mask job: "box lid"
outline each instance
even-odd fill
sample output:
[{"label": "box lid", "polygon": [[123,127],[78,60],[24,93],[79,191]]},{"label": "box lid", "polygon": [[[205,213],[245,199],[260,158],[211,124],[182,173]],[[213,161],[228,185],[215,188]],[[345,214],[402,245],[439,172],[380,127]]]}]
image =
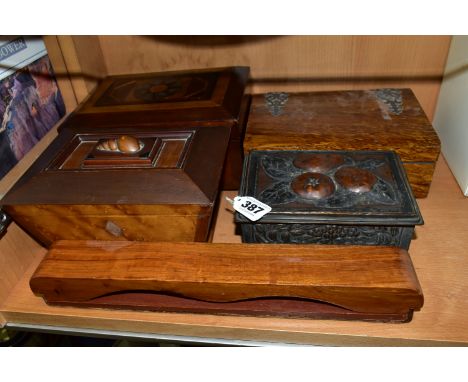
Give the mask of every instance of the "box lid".
[{"label": "box lid", "polygon": [[5,196],[0,202],[3,206],[56,204],[69,205],[99,205],[106,204],[129,205],[186,204],[212,205],[216,199],[231,130],[227,126],[187,127],[160,127],[156,129],[136,127],[128,127],[116,130],[110,127],[97,131],[91,127],[84,127],[78,132],[72,129],[63,130]]},{"label": "box lid", "polygon": [[[249,67],[229,67],[225,68],[136,74],[108,76],[99,84],[95,90],[77,109],[72,117],[73,121],[90,121],[96,127],[106,124],[120,125],[127,123],[145,123],[181,121],[218,120],[230,120],[239,118],[242,97],[247,83],[249,72]],[[61,128],[67,127],[66,122]]]},{"label": "box lid", "polygon": [[243,149],[247,152],[251,150],[395,150],[404,162],[435,162],[440,152],[440,140],[411,89],[376,89],[357,91],[336,91],[305,93],[271,93],[253,96]]},{"label": "box lid", "polygon": [[[400,160],[394,152],[383,151],[252,151],[245,160],[240,195],[251,196],[272,207],[272,211],[258,221],[260,223],[317,223],[324,222],[342,224],[375,225],[409,225],[422,224],[423,220],[411,190]],[[237,212],[236,222],[251,222]]]}]

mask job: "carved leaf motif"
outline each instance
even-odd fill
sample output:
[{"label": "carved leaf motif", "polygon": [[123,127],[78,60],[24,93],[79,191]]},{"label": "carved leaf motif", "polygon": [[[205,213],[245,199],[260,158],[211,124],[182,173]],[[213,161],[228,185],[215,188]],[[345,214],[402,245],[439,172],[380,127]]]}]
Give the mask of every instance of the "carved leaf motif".
[{"label": "carved leaf motif", "polygon": [[280,179],[294,175],[297,171],[294,170],[292,166],[291,161],[285,158],[279,157],[267,156],[263,156],[261,163],[267,175],[273,178]]},{"label": "carved leaf motif", "polygon": [[344,163],[343,163],[336,167],[331,169],[325,173],[328,174],[326,175],[333,177],[334,175],[340,168],[350,166],[354,166],[356,165],[354,160],[351,158],[347,156],[344,156]]},{"label": "carved leaf motif", "polygon": [[368,159],[358,163],[357,167],[371,171],[376,169],[380,166],[384,164],[384,162],[376,159]]},{"label": "carved leaf motif", "polygon": [[398,201],[398,197],[394,189],[391,185],[379,178],[375,184],[370,192],[368,193],[371,198],[380,203],[385,204],[396,204]]},{"label": "carved leaf motif", "polygon": [[277,243],[324,244],[337,244],[341,245],[345,244],[362,245],[400,245],[401,229],[392,227],[358,226],[332,225],[306,224],[259,224],[253,226],[253,239],[255,242],[268,243]]},{"label": "carved leaf motif", "polygon": [[357,203],[356,195],[340,187],[332,196],[317,203],[318,207],[337,208],[346,208],[352,206]]},{"label": "carved leaf motif", "polygon": [[281,181],[283,182],[278,182],[271,185],[260,193],[258,199],[263,202],[267,204],[273,205],[282,204],[288,203],[294,201],[296,198],[296,194],[291,191],[290,186],[290,181]]}]

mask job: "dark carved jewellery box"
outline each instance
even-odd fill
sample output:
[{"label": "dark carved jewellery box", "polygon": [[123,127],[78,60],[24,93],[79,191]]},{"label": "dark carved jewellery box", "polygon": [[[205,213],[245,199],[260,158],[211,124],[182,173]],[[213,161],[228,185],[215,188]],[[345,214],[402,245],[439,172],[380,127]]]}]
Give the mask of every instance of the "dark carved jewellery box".
[{"label": "dark carved jewellery box", "polygon": [[241,187],[240,195],[252,196],[271,207],[272,211],[254,223],[237,213],[236,221],[241,223],[243,241],[249,243],[337,244],[397,246],[408,250],[414,230],[414,226],[423,222],[402,165],[395,152],[373,151],[252,151],[246,159]]}]

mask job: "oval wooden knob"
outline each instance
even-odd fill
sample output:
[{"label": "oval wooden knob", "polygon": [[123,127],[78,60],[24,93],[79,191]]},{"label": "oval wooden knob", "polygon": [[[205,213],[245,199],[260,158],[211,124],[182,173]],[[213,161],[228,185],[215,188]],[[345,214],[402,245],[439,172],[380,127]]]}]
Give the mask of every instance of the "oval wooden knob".
[{"label": "oval wooden knob", "polygon": [[295,178],[294,179],[291,184],[291,187],[293,191],[303,198],[308,199],[322,199],[327,197],[334,193],[335,190],[335,186],[331,178],[323,174],[310,172],[311,173],[305,173]]},{"label": "oval wooden knob", "polygon": [[123,135],[118,138],[117,143],[119,150],[120,151],[124,153],[133,153],[138,152],[141,148],[140,141],[136,138],[135,137],[126,135]]},{"label": "oval wooden knob", "polygon": [[345,188],[353,192],[358,193],[369,192],[377,181],[377,177],[371,172],[367,170],[355,167],[343,167],[335,173],[335,178],[338,183]]},{"label": "oval wooden knob", "polygon": [[106,139],[99,141],[98,145],[96,146],[98,150],[103,151],[111,151],[120,152],[126,154],[136,153],[142,149],[144,145],[140,140],[132,136],[126,135],[121,136],[117,138]]}]

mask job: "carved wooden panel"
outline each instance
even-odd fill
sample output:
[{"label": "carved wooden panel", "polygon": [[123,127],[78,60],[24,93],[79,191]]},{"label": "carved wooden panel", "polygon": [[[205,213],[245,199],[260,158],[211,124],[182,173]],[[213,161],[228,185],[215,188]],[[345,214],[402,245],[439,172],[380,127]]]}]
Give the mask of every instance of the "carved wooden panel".
[{"label": "carved wooden panel", "polygon": [[347,245],[371,245],[398,246],[408,249],[414,229],[410,227],[380,226],[336,225],[330,224],[244,224],[242,227],[242,233],[245,242],[260,243],[283,243],[306,244],[324,244]]}]

